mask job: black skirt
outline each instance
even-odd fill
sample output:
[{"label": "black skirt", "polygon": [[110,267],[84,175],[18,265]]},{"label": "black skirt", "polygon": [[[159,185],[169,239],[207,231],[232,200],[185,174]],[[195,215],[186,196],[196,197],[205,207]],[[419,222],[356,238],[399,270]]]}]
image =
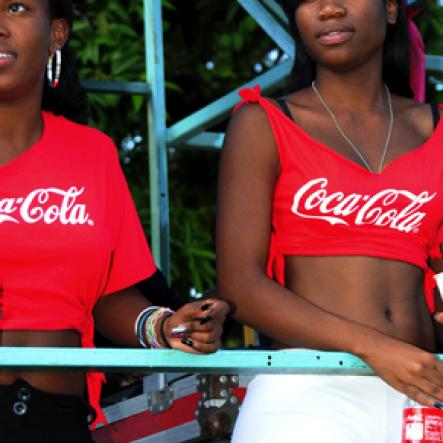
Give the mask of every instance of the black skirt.
[{"label": "black skirt", "polygon": [[94,443],[91,437],[88,425],[88,417],[91,411],[83,399],[77,396],[50,394],[35,388],[23,380],[16,380],[12,385],[0,385],[0,443]]}]

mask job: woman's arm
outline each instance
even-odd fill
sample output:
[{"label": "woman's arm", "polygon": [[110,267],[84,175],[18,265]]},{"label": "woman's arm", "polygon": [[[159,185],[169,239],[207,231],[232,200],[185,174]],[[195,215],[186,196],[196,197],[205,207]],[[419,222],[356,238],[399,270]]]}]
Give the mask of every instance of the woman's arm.
[{"label": "woman's arm", "polygon": [[[440,348],[443,343],[443,292],[442,294],[437,286],[434,290],[434,301],[435,305],[434,322],[436,337]],[[429,259],[429,264],[432,270],[436,273],[443,273],[443,259],[439,258]],[[442,249],[442,246],[439,247]]]},{"label": "woman's arm", "polygon": [[[171,316],[167,318],[163,325],[163,334],[172,348],[195,353],[208,353],[215,352],[221,345],[222,326],[229,307],[224,301],[212,298],[184,305]],[[118,344],[125,346],[136,347],[140,346],[134,331],[134,325],[141,311],[149,307],[150,303],[135,286],[133,286],[100,298],[94,310],[94,315],[97,328],[105,337]],[[172,336],[171,329],[180,325],[186,326],[187,331],[183,337],[177,338]],[[157,325],[157,336],[161,344],[165,347],[160,330],[161,321]]]},{"label": "woman's arm", "polygon": [[274,186],[278,176],[279,164],[275,142],[264,112],[256,105],[248,105],[239,110],[231,121],[226,138],[220,165],[217,219],[217,261],[218,287],[221,297],[232,303],[236,318],[278,341],[293,346],[354,353],[364,359],[385,381],[423,404],[432,405],[435,399],[443,401],[443,365],[429,353],[385,335],[375,330],[328,312],[305,300],[268,278],[265,273],[271,229],[271,213]]}]

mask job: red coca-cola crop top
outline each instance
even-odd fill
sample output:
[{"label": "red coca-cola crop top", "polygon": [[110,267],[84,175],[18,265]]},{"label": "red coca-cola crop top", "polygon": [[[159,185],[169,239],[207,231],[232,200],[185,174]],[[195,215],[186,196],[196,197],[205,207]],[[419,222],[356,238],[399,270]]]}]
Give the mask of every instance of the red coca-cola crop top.
[{"label": "red coca-cola crop top", "polygon": [[[0,330],[77,330],[81,335],[82,347],[93,347],[94,324],[92,311],[99,298],[130,286],[154,274],[155,266],[119,163],[117,151],[111,140],[99,131],[44,112],[44,129],[41,139],[13,161],[0,167],[0,310]],[[86,375],[90,403],[98,411],[98,421],[104,418],[99,406],[102,374],[90,372]]]},{"label": "red coca-cola crop top", "polygon": [[[351,255],[380,257],[408,262],[428,272],[429,268],[427,262],[430,255],[437,255],[439,240],[438,234],[443,220],[443,123],[439,124],[431,137],[421,146],[401,156],[386,166],[381,173],[373,173],[312,138],[274,104],[261,96],[259,87],[239,91],[243,100],[236,109],[244,103],[258,103],[265,111],[275,138],[280,162],[280,173],[274,189],[272,213],[272,230],[267,274],[282,284],[285,278],[284,255],[327,256]],[[429,306],[433,310],[433,301],[428,297]]]}]

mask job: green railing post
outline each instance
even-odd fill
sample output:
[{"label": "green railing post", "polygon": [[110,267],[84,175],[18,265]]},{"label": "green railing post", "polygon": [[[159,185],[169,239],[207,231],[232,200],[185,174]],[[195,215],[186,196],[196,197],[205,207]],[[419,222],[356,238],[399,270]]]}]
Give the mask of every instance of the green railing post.
[{"label": "green railing post", "polygon": [[169,227],[168,164],[166,142],[166,113],[164,67],[163,42],[162,11],[161,0],[144,0],[146,67],[147,82],[151,87],[151,96],[148,102],[148,136],[149,158],[150,191],[151,225],[151,246],[155,261],[170,281]]}]

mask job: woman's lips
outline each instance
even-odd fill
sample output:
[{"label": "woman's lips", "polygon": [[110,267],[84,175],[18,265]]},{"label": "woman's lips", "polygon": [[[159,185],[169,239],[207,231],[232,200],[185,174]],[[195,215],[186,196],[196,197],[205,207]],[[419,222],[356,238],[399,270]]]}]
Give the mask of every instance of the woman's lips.
[{"label": "woman's lips", "polygon": [[349,40],[353,36],[354,32],[351,30],[331,30],[333,31],[326,32],[319,35],[318,38],[321,44],[329,46],[330,45],[337,45],[345,42]]},{"label": "woman's lips", "polygon": [[1,52],[0,50],[0,68],[8,66],[13,63],[16,59],[16,57],[14,54],[6,52]]}]

